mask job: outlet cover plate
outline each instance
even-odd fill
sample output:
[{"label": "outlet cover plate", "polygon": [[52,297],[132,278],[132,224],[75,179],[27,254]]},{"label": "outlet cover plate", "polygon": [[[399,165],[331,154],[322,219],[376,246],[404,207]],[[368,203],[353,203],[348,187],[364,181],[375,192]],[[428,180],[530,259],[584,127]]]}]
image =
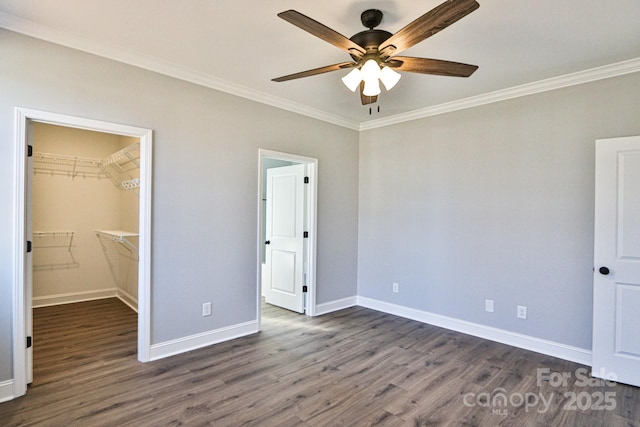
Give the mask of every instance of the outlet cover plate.
[{"label": "outlet cover plate", "polygon": [[517,308],[517,317],[521,319],[526,319],[527,317],[527,307],[518,305]]},{"label": "outlet cover plate", "polygon": [[488,312],[494,312],[494,301],[489,299],[486,299],[485,302],[485,311]]},{"label": "outlet cover plate", "polygon": [[208,303],[203,303],[202,308],[202,316],[211,316],[211,302],[206,302]]}]

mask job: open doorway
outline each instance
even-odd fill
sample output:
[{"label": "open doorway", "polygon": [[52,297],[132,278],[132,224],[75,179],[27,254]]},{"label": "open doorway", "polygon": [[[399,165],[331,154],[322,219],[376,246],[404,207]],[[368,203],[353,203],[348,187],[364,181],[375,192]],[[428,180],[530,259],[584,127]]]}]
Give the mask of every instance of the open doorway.
[{"label": "open doorway", "polygon": [[32,152],[33,165],[31,214],[33,262],[32,299],[34,308],[112,297],[117,297],[137,313],[139,212],[138,188],[139,184],[139,138],[36,122],[33,125]]},{"label": "open doorway", "polygon": [[315,286],[317,190],[317,159],[297,155],[266,150],[259,150],[259,216],[258,237],[257,318],[261,319],[261,308],[263,301],[267,303],[311,316],[315,315]]},{"label": "open doorway", "polygon": [[[33,378],[33,358],[32,347],[34,248],[37,238],[42,250],[49,251],[49,255],[37,260],[40,269],[54,278],[62,270],[73,270],[79,264],[78,253],[74,254],[74,239],[79,242],[74,230],[33,230],[32,224],[33,207],[32,203],[34,158],[34,126],[57,126],[62,128],[110,134],[120,141],[120,145],[134,145],[138,151],[139,174],[135,180],[120,184],[136,188],[139,195],[137,203],[137,213],[125,220],[131,226],[137,223],[136,241],[129,240],[137,250],[137,266],[117,264],[114,271],[122,281],[122,300],[129,299],[130,307],[134,301],[138,311],[137,352],[139,361],[148,361],[150,348],[150,290],[151,156],[152,134],[151,130],[16,107],[16,178],[14,258],[15,262],[13,346],[14,384],[14,396],[26,394],[27,385]],[[80,162],[72,159],[82,157],[58,153],[47,160],[64,163],[49,169],[62,168],[57,172],[75,179],[87,179],[90,173],[96,172],[87,162],[85,170],[78,169]],[[75,292],[55,292],[38,300],[43,305],[57,303]],[[125,235],[110,235],[113,243],[123,243]],[[105,289],[89,290],[94,297]],[[90,238],[101,239],[99,232]],[[114,297],[119,293],[116,288]],[[138,270],[132,273],[131,268]]]}]

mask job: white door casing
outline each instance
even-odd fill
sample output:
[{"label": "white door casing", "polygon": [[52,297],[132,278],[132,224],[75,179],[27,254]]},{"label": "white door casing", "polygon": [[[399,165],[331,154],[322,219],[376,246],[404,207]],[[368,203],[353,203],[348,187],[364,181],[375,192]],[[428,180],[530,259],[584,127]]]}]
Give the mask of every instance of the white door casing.
[{"label": "white door casing", "polygon": [[27,385],[32,379],[32,364],[31,351],[26,349],[26,337],[31,336],[32,320],[32,269],[30,256],[26,254],[26,241],[30,240],[31,230],[30,210],[31,202],[31,174],[27,157],[27,148],[30,143],[30,123],[33,121],[139,138],[140,142],[139,235],[138,292],[138,360],[142,362],[150,361],[151,333],[150,296],[151,290],[151,258],[150,254],[151,242],[152,153],[152,131],[148,129],[31,109],[15,107],[15,166],[16,176],[14,193],[13,304],[13,398],[23,395],[27,392]]},{"label": "white door casing", "polygon": [[[26,383],[30,385],[33,381],[33,308],[32,300],[33,299],[33,249],[25,255],[25,287],[24,291],[25,297],[25,315],[24,319],[25,323],[25,332],[27,337],[31,337],[31,345],[26,347]],[[27,157],[26,161],[25,192],[26,203],[25,208],[25,232],[27,241],[33,241],[32,224],[32,206],[33,162],[33,157]],[[27,123],[26,136],[28,147],[33,147],[33,123],[30,119]]]},{"label": "white door casing", "polygon": [[596,143],[595,227],[594,234],[594,292],[592,374],[596,377],[615,380],[640,387],[640,334],[637,329],[640,324],[640,136],[599,140]]},{"label": "white door casing", "polygon": [[304,299],[303,286],[305,282],[304,265],[305,255],[303,234],[305,230],[305,187],[304,180],[306,168],[304,164],[267,169],[266,218],[266,262],[264,282],[265,299],[267,303],[276,305],[300,313],[304,313]]}]

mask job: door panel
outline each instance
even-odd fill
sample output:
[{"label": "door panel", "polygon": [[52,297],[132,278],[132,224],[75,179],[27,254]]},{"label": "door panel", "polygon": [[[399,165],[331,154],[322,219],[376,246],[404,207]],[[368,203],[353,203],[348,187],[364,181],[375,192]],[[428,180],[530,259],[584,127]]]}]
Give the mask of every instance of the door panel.
[{"label": "door panel", "polygon": [[592,371],[594,376],[615,379],[624,383],[640,386],[640,335],[636,326],[640,323],[640,136],[596,141],[596,187],[594,259],[594,301]]},{"label": "door panel", "polygon": [[640,286],[633,286],[617,284],[617,307],[618,307],[616,319],[616,353],[629,355],[633,357],[640,355],[640,341],[638,338],[638,325],[640,325]]},{"label": "door panel", "polygon": [[272,283],[271,290],[278,292],[284,292],[290,295],[295,295],[296,269],[296,253],[294,252],[277,250],[272,250],[272,254],[271,283]]},{"label": "door panel", "polygon": [[304,313],[304,298],[303,287],[305,278],[304,273],[304,246],[305,190],[304,186],[305,164],[267,169],[266,212],[266,240],[270,243],[265,246],[266,253],[265,260],[265,273],[263,279],[263,285],[266,303],[276,305],[299,313]]},{"label": "door panel", "polygon": [[[272,174],[271,189],[272,203],[271,218],[272,230],[271,237],[290,238],[295,238],[297,229],[296,218],[297,214],[296,185],[297,176],[293,174],[279,176]],[[279,171],[276,173],[283,173],[283,171]]]},{"label": "door panel", "polygon": [[640,152],[625,152],[619,154],[619,165],[620,171],[619,175],[620,183],[618,206],[619,213],[617,234],[618,246],[618,257],[622,259],[640,261],[640,214],[640,192],[637,185],[640,181]]}]

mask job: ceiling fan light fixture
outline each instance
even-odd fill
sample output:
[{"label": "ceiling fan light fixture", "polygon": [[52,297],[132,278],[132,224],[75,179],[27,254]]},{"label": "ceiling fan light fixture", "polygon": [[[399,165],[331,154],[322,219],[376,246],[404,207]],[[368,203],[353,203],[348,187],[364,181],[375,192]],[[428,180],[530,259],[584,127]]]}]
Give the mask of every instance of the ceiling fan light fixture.
[{"label": "ceiling fan light fixture", "polygon": [[353,92],[358,88],[360,83],[362,80],[362,73],[359,68],[355,68],[341,79],[346,87]]},{"label": "ceiling fan light fixture", "polygon": [[364,80],[364,86],[362,94],[369,97],[378,96],[381,92],[381,90],[379,85],[379,81],[377,78],[373,80]]},{"label": "ceiling fan light fixture", "polygon": [[395,71],[391,68],[385,65],[380,71],[379,79],[380,79],[387,90],[390,90],[397,84],[401,77],[401,74]]}]

